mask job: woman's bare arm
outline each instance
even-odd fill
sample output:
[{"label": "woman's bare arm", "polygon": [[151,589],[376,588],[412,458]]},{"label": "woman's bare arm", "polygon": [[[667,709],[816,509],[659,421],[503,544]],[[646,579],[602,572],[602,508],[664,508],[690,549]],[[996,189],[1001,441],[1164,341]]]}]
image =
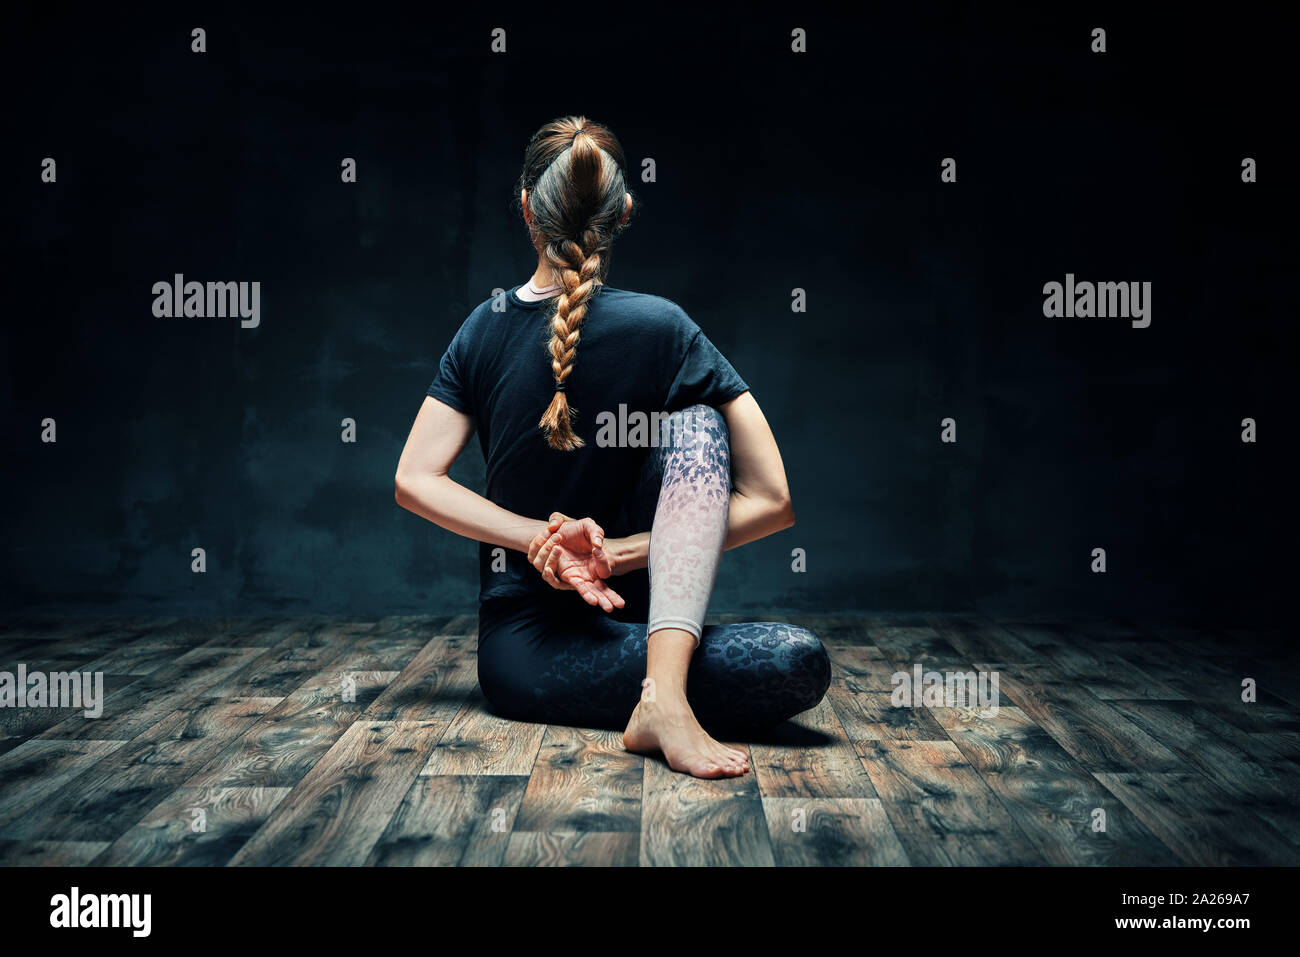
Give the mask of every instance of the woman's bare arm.
[{"label": "woman's bare arm", "polygon": [[[791,527],[795,520],[782,458],[774,436],[758,404],[749,391],[719,408],[726,421],[730,435],[731,464],[733,491],[730,498],[727,534],[724,547],[729,550]],[[648,559],[650,532],[644,532],[619,539],[607,538],[605,548],[616,574],[645,567]]]},{"label": "woman's bare arm", "polygon": [[473,434],[474,424],[470,417],[431,397],[426,397],[419,411],[399,461],[395,478],[395,498],[399,505],[454,533],[479,541],[527,552],[532,539],[547,528],[546,520],[526,518],[501,507],[452,480],[447,473]]}]

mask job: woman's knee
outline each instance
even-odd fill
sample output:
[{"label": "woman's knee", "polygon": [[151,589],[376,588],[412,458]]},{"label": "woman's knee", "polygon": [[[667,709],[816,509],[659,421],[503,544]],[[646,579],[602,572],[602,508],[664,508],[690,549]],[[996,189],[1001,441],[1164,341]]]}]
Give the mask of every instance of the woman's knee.
[{"label": "woman's knee", "polygon": [[690,687],[696,692],[692,702],[701,721],[725,729],[752,729],[772,727],[820,704],[831,682],[831,663],[825,648],[814,633],[797,625],[771,621],[707,627],[693,666]]},{"label": "woman's knee", "polygon": [[491,711],[497,715],[515,720],[532,720],[538,694],[537,668],[529,653],[530,644],[527,640],[529,624],[513,621],[504,623],[483,621],[481,617],[476,667],[479,688]]},{"label": "woman's knee", "polygon": [[519,720],[525,711],[530,697],[530,691],[518,670],[510,667],[508,661],[497,655],[480,651],[477,663],[477,672],[479,688],[491,711],[498,716]]},{"label": "woman's knee", "polygon": [[791,713],[814,707],[825,695],[831,680],[831,663],[825,648],[813,631],[790,623],[769,621],[706,627],[693,668],[699,669],[701,679],[717,687],[743,691],[743,697],[786,708],[791,704],[798,705]]},{"label": "woman's knee", "polygon": [[786,634],[787,647],[786,666],[791,683],[807,702],[805,710],[813,707],[821,701],[829,688],[831,680],[831,665],[829,656],[824,646],[815,633],[806,628],[790,625]]}]

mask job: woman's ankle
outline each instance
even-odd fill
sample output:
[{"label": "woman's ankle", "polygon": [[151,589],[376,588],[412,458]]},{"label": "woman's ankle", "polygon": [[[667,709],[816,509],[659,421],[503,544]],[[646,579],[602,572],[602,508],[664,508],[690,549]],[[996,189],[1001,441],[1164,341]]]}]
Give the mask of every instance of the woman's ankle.
[{"label": "woman's ankle", "polygon": [[648,705],[654,705],[656,710],[676,710],[682,708],[689,710],[689,706],[684,682],[674,675],[660,675],[648,674],[642,683],[640,701]]}]

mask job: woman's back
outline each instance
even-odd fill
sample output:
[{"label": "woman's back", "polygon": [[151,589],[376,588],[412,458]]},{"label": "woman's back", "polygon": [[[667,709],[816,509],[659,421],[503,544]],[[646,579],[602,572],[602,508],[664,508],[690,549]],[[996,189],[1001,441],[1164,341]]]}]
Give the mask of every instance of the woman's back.
[{"label": "woman's back", "polygon": [[[627,506],[651,444],[662,440],[653,416],[698,404],[721,406],[749,389],[731,365],[678,305],[661,297],[604,286],[588,299],[575,365],[565,384],[573,432],[584,442],[581,448],[565,452],[549,446],[538,423],[556,389],[547,348],[555,300],[527,301],[518,296],[519,287],[480,304],[469,315],[443,357],[428,394],[474,419],[486,465],[486,498],[504,508],[523,515],[547,515],[554,511],[593,516],[611,536],[647,531],[628,526]],[[493,549],[485,545],[480,548],[481,599],[550,591],[520,553],[508,552],[493,565]]]}]

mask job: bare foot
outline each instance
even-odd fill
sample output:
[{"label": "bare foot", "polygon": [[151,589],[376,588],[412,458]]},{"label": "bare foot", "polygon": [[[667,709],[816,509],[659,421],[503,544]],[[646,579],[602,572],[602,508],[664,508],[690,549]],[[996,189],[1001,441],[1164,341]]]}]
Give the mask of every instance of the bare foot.
[{"label": "bare foot", "polygon": [[749,769],[748,757],[743,752],[717,742],[704,731],[685,700],[661,701],[652,702],[639,701],[623,735],[624,746],[630,751],[640,753],[662,752],[668,764],[673,770],[704,778],[744,775]]}]

